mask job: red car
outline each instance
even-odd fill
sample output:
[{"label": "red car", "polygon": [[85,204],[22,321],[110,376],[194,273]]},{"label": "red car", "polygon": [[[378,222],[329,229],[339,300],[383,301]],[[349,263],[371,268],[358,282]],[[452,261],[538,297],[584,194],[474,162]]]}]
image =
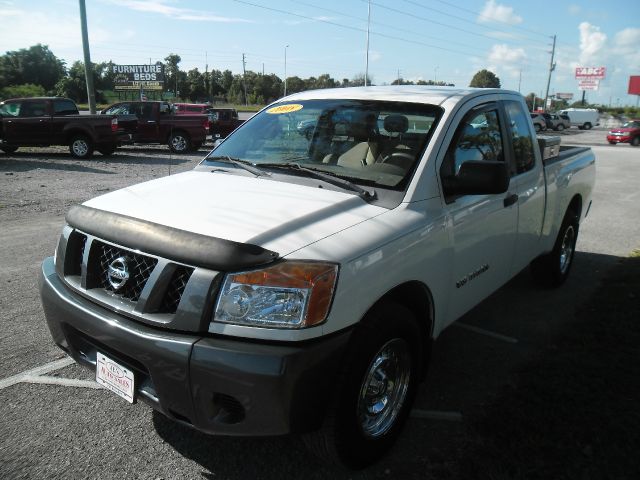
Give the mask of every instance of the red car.
[{"label": "red car", "polygon": [[614,145],[618,143],[629,143],[633,146],[640,146],[640,120],[632,120],[622,125],[620,128],[612,129],[607,136],[607,140],[610,144]]}]

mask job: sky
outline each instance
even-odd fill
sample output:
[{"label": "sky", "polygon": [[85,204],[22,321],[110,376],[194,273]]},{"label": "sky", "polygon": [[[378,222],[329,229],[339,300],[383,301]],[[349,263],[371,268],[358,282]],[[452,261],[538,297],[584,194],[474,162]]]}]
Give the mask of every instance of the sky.
[{"label": "sky", "polygon": [[[606,67],[606,78],[600,81],[599,90],[586,92],[587,102],[609,105],[635,105],[639,97],[626,93],[630,75],[640,75],[640,0],[628,0],[614,8],[602,0],[558,1],[538,0],[296,0],[86,0],[91,58],[93,62],[112,61],[118,64],[144,64],[163,60],[170,53],[181,55],[181,70],[229,69],[241,74],[244,53],[247,70],[285,75],[306,78],[326,73],[338,80],[364,74],[366,68],[367,30],[369,25],[368,72],[374,84],[390,83],[399,76],[408,80],[438,80],[466,87],[477,70],[489,69],[499,77],[503,88],[545,96],[553,39],[556,34],[555,68],[548,93],[572,93],[577,101],[582,95],[575,77],[575,67]],[[78,0],[0,0],[0,53],[40,44],[46,45],[69,66],[75,61],[83,59]]]}]

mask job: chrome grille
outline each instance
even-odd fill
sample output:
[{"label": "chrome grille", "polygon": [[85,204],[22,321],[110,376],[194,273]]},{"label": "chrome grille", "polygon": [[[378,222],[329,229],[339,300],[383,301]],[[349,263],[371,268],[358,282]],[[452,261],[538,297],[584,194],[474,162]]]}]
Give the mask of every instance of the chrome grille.
[{"label": "chrome grille", "polygon": [[161,308],[161,312],[168,313],[175,313],[188,281],[193,271],[193,268],[179,266],[175,271],[163,299],[163,303]]},{"label": "chrome grille", "polygon": [[[139,254],[133,252],[100,242],[96,242],[97,256],[97,270],[96,274],[99,287],[111,292],[116,295],[129,300],[136,302],[139,298],[145,285],[157,263],[157,259]],[[129,266],[129,278],[121,288],[117,290],[110,284],[108,275],[110,263],[121,257],[125,258]]]}]

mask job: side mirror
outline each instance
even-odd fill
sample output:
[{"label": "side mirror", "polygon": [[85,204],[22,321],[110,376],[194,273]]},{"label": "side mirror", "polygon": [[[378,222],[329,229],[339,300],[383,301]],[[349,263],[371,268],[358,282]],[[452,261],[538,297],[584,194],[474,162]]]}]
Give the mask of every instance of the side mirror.
[{"label": "side mirror", "polygon": [[447,176],[442,178],[445,196],[468,195],[493,194],[505,193],[508,189],[510,178],[505,162],[476,160],[463,162],[458,173],[456,176]]}]

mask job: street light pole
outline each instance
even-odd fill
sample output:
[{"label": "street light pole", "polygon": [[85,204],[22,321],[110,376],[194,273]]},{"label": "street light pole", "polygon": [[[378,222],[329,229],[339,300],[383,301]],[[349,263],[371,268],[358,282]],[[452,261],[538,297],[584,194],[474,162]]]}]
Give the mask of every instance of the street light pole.
[{"label": "street light pole", "polygon": [[83,48],[84,57],[85,75],[89,107],[91,115],[96,113],[96,106],[95,93],[93,81],[93,70],[90,55],[88,36],[85,1],[83,0],[79,0],[80,15],[81,21],[81,28]]},{"label": "street light pole", "polygon": [[290,46],[287,44],[286,46],[285,44],[284,55],[284,96],[288,95],[287,94],[287,48]]},{"label": "street light pole", "polygon": [[369,48],[370,26],[370,22],[371,4],[370,0],[368,2],[368,21],[367,25],[366,48],[366,62],[365,69],[364,86],[368,86],[368,79],[369,57]]}]

